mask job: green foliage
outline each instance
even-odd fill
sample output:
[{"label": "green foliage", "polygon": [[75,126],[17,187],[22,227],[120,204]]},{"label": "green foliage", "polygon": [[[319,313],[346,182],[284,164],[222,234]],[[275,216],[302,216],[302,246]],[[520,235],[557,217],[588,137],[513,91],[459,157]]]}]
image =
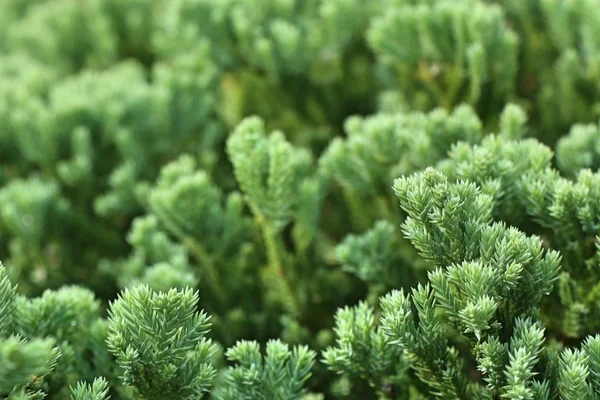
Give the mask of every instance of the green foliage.
[{"label": "green foliage", "polygon": [[572,2],[562,2],[550,0],[537,0],[529,2],[512,1],[496,2],[506,7],[507,15],[520,34],[523,58],[520,76],[521,87],[520,91],[525,96],[530,98],[536,109],[536,116],[540,122],[538,135],[546,142],[552,143],[575,122],[594,122],[598,117],[598,105],[594,98],[598,89],[596,84],[598,72],[597,66],[598,48],[594,38],[598,29],[600,18],[596,12],[595,2],[587,0]]},{"label": "green foliage", "polygon": [[478,107],[481,112],[496,109],[512,97],[517,69],[518,40],[516,35],[506,27],[502,7],[483,2],[466,0],[462,1],[401,2],[395,7],[390,7],[372,21],[367,34],[369,42],[379,60],[386,69],[392,88],[396,87],[401,100],[416,108],[428,108],[432,106],[441,106],[448,109],[464,102]]},{"label": "green foliage", "polygon": [[71,400],[107,400],[111,397],[108,394],[108,382],[103,378],[96,378],[91,385],[79,382],[76,387],[71,389]]},{"label": "green foliage", "polygon": [[390,348],[390,340],[378,325],[374,310],[362,301],[360,304],[352,308],[348,307],[339,310],[336,314],[336,324],[335,331],[337,336],[336,345],[328,348],[323,353],[323,361],[332,370],[345,375],[354,380],[360,379],[365,381],[379,393],[383,394],[387,385],[402,383],[407,363],[401,357],[400,352],[395,348]]},{"label": "green foliage", "polygon": [[298,187],[298,183],[310,162],[310,157],[306,152],[297,151],[286,141],[282,132],[274,132],[267,136],[262,121],[257,118],[250,118],[241,123],[227,141],[227,148],[238,182],[255,217],[266,224],[277,233],[289,222],[294,201],[293,196]]},{"label": "green foliage", "polygon": [[556,145],[556,160],[560,170],[571,177],[577,174],[580,169],[588,169],[597,170],[600,165],[600,161],[598,157],[599,148],[598,141],[600,133],[597,125],[587,124],[577,124],[572,127],[567,135],[561,138]]},{"label": "green foliage", "polygon": [[11,331],[13,320],[13,314],[16,307],[15,303],[16,295],[16,287],[13,286],[6,275],[6,270],[0,263],[0,337],[5,337]]},{"label": "green foliage", "polygon": [[[178,0],[167,4],[157,20],[154,42],[158,51],[163,54],[175,54],[194,51],[202,40],[211,41],[212,57],[224,73],[223,86],[224,116],[229,123],[235,124],[246,116],[257,114],[266,118],[270,126],[286,130],[295,140],[306,144],[322,146],[352,110],[372,110],[375,102],[371,86],[374,80],[369,54],[363,37],[370,17],[377,7],[375,2],[366,3],[353,0],[293,0],[289,1],[271,0],[242,1],[238,0],[200,1]],[[355,81],[354,85],[345,85],[348,80]]]},{"label": "green foliage", "polygon": [[7,51],[24,52],[41,62],[53,65],[60,70],[66,72],[79,70],[87,67],[92,68],[106,66],[116,61],[115,34],[110,25],[110,21],[102,10],[102,1],[89,1],[84,6],[75,1],[70,0],[63,2],[37,2],[28,6],[22,18],[18,19],[9,26],[3,41]]},{"label": "green foliage", "polygon": [[389,202],[390,188],[393,179],[401,175],[411,173],[431,165],[444,157],[453,144],[460,141],[473,143],[479,141],[483,135],[481,122],[472,109],[467,106],[462,106],[450,113],[439,108],[429,113],[412,113],[380,114],[363,118],[355,116],[349,118],[345,123],[346,139],[334,138],[320,160],[320,165],[325,174],[341,185],[353,225],[362,231],[382,216],[393,216],[395,207]]},{"label": "green foliage", "polygon": [[[565,349],[558,366],[560,379],[547,370],[541,379],[535,378],[544,345],[544,328],[534,318],[539,318],[542,298],[550,293],[559,268],[560,257],[557,251],[544,252],[540,240],[490,220],[491,208],[490,196],[479,193],[476,186],[463,182],[449,183],[444,175],[432,169],[396,181],[395,188],[401,205],[409,215],[404,225],[405,234],[424,256],[439,267],[429,274],[430,285],[414,288],[411,297],[397,290],[381,299],[383,314],[382,325],[385,333],[403,350],[416,374],[429,388],[431,394],[441,398],[488,398],[498,396],[515,399],[548,397],[550,387],[560,386],[561,399],[588,393],[583,352]],[[467,340],[478,369],[484,374],[485,386],[475,384],[461,374],[465,364],[457,348],[450,345],[444,332],[446,323]],[[461,208],[469,209],[476,220],[451,220],[453,215],[462,215]]]},{"label": "green foliage", "polygon": [[295,347],[290,351],[289,346],[277,340],[267,342],[265,357],[261,356],[258,343],[254,342],[241,341],[226,352],[227,359],[237,364],[224,371],[220,384],[213,395],[215,399],[225,400],[232,399],[272,399],[277,400],[282,399],[299,400],[304,391],[303,384],[311,376],[310,371],[314,362],[315,352],[304,346]]},{"label": "green foliage", "polygon": [[360,236],[348,235],[345,239],[336,249],[336,257],[342,264],[344,269],[358,277],[362,280],[383,287],[400,285],[406,282],[407,274],[401,268],[403,260],[398,251],[401,245],[395,238],[396,234],[394,226],[387,221],[377,221],[372,229]]},{"label": "green foliage", "polygon": [[[263,280],[267,303],[280,307],[296,318],[304,314],[308,307],[327,301],[319,294],[313,297],[312,293],[326,292],[347,284],[344,275],[329,272],[319,267],[325,261],[316,242],[320,208],[326,184],[320,173],[313,173],[312,156],[304,149],[296,148],[286,141],[281,131],[275,131],[267,136],[262,119],[251,117],[242,121],[227,140],[227,151],[231,160],[236,178],[262,237],[262,246],[266,255],[266,264],[259,272]],[[284,230],[293,223],[291,238],[297,253],[290,253],[284,240]]]},{"label": "green foliage", "polygon": [[400,347],[419,378],[430,387],[430,393],[440,398],[469,398],[472,394],[466,379],[461,373],[463,365],[456,349],[448,345],[441,326],[442,321],[436,314],[434,309],[435,301],[432,293],[429,287],[420,286],[413,291],[414,306],[418,311],[418,323],[416,323],[412,314],[410,297],[401,292],[395,291],[382,298],[381,304],[384,315],[382,319],[382,328],[386,335],[391,339],[393,344]]},{"label": "green foliage", "polygon": [[298,399],[424,400],[429,399],[600,399],[600,162],[599,49],[600,17],[597,0],[0,0],[0,258],[6,267],[0,266],[0,399]]},{"label": "green foliage", "polygon": [[2,366],[0,370],[0,392],[3,395],[10,395],[22,391],[28,395],[33,395],[39,387],[39,381],[52,370],[60,354],[52,339],[40,339],[29,341],[25,341],[15,336],[12,336],[7,338],[3,338],[0,344],[0,361],[2,361]]},{"label": "green foliage", "polygon": [[480,185],[482,191],[494,198],[494,205],[493,216],[497,219],[519,226],[523,224],[527,216],[526,209],[523,205],[523,187],[531,176],[543,173],[550,165],[553,154],[550,149],[533,139],[509,140],[502,136],[489,135],[476,145],[470,145],[466,143],[459,143],[450,150],[448,159],[441,162],[439,166],[444,172],[454,179],[471,181]]},{"label": "green foliage", "polygon": [[5,268],[0,264],[0,327],[0,396],[5,396],[35,399],[45,396],[41,390],[44,377],[52,371],[61,353],[55,345],[57,341],[53,338],[33,338],[29,341],[16,333],[15,329],[21,322],[17,293],[15,288],[7,278]]},{"label": "green foliage", "polygon": [[124,384],[135,386],[144,399],[174,398],[189,399],[201,397],[208,389],[214,374],[214,370],[210,362],[214,349],[213,344],[205,336],[209,330],[209,318],[205,313],[196,311],[199,296],[190,289],[179,291],[173,289],[166,293],[153,293],[147,286],[139,285],[130,290],[126,290],[119,299],[112,303],[109,312],[109,330],[107,338],[108,349],[115,357],[116,361],[122,370],[121,378]]}]

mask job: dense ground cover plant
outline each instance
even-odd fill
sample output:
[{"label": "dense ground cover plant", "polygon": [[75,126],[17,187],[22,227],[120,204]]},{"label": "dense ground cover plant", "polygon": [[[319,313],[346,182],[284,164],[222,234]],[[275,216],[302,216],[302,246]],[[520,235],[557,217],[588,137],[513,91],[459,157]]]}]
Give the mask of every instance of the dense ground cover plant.
[{"label": "dense ground cover plant", "polygon": [[600,140],[598,94],[600,14],[595,0],[85,0],[0,0],[0,341],[0,399],[259,399],[272,400],[364,399],[600,399]]}]

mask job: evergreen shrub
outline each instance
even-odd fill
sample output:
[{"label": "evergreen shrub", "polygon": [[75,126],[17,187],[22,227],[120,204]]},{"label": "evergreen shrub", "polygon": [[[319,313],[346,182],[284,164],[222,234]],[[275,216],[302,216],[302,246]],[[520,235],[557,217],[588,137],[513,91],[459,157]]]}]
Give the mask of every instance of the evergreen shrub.
[{"label": "evergreen shrub", "polygon": [[323,400],[327,399],[460,400],[600,400],[600,13],[599,0],[0,0],[0,399],[21,400]]}]

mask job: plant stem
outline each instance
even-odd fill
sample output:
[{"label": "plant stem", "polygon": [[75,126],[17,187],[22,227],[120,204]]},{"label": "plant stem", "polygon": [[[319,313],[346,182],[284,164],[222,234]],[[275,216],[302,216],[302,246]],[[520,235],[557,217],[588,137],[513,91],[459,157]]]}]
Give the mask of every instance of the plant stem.
[{"label": "plant stem", "polygon": [[206,275],[208,283],[212,290],[216,298],[219,305],[225,306],[226,304],[227,297],[219,281],[219,275],[216,269],[215,262],[203,245],[192,237],[188,235],[176,224],[171,222],[169,215],[157,207],[155,211],[168,230],[183,243],[186,248],[192,255],[201,267],[202,272]]},{"label": "plant stem", "polygon": [[192,238],[188,236],[181,238],[181,240],[200,265],[207,278],[207,281],[216,297],[219,304],[223,306],[226,305],[226,296],[219,281],[219,277],[213,259],[202,245]]},{"label": "plant stem", "polygon": [[364,212],[365,208],[361,205],[356,193],[357,192],[344,188],[343,187],[342,191],[345,202],[349,210],[351,217],[351,222],[355,229],[357,229],[360,231],[370,228],[372,222],[369,217],[368,213]]},{"label": "plant stem", "polygon": [[261,226],[267,254],[268,262],[268,267],[276,278],[277,277],[280,281],[282,290],[284,291],[283,295],[287,300],[291,309],[289,310],[295,315],[300,315],[300,307],[292,287],[284,270],[279,252],[279,248],[277,232],[270,223],[259,217],[259,222]]}]

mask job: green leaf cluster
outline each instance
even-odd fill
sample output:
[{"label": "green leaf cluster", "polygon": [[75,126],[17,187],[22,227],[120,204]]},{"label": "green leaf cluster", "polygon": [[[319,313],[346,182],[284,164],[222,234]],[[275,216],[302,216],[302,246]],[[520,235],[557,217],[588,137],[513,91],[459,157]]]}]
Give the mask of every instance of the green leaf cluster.
[{"label": "green leaf cluster", "polygon": [[271,400],[600,399],[600,45],[600,13],[594,0],[0,0],[0,261],[0,399],[60,400],[257,399]]}]

